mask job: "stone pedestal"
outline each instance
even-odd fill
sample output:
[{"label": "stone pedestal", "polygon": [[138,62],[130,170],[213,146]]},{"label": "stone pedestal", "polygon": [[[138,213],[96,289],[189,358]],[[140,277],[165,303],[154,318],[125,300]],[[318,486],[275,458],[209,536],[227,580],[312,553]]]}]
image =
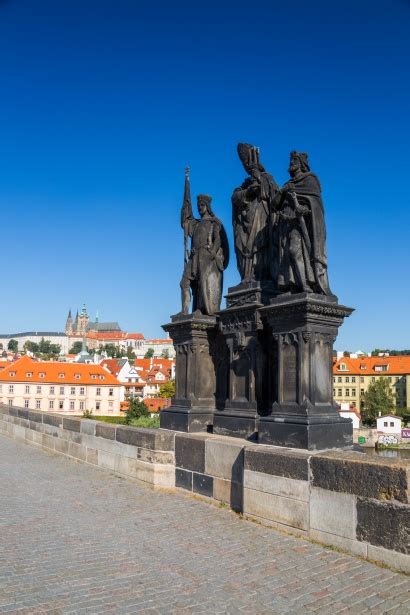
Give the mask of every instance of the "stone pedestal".
[{"label": "stone pedestal", "polygon": [[262,322],[258,310],[262,306],[261,299],[261,288],[255,284],[248,288],[240,288],[230,289],[227,298],[228,309],[218,312],[220,331],[227,349],[227,368],[224,372],[218,369],[217,376],[218,381],[223,378],[227,379],[226,388],[227,396],[222,408],[219,407],[214,416],[213,431],[218,434],[244,438],[248,438],[257,433],[258,409],[264,396],[263,389],[265,382],[263,377],[266,370],[265,354],[263,350]]},{"label": "stone pedestal", "polygon": [[160,428],[189,432],[207,431],[207,426],[212,425],[215,406],[216,379],[215,374],[215,340],[217,331],[216,318],[195,313],[188,315],[176,315],[172,317],[172,322],[162,327],[173,340],[176,353],[176,393],[171,406],[160,412]]},{"label": "stone pedestal", "polygon": [[281,296],[272,300],[270,305],[259,310],[271,340],[269,363],[269,378],[271,385],[271,410],[269,415],[260,418],[258,439],[259,443],[314,450],[352,446],[352,424],[350,420],[341,418],[333,399],[333,379],[332,375],[333,345],[342,322],[353,310],[337,303],[337,298],[305,293],[294,295]]}]

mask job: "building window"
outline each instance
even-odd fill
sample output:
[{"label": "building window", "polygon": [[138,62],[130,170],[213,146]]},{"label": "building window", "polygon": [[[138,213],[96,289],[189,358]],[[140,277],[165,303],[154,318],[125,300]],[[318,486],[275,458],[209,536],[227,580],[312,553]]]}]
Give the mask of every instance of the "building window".
[{"label": "building window", "polygon": [[104,375],[100,375],[99,378],[100,380],[104,380],[105,379]]},{"label": "building window", "polygon": [[376,380],[375,377],[372,377],[371,380],[372,383],[375,383]]},{"label": "building window", "polygon": [[338,379],[338,383],[341,383],[342,381],[342,377],[339,376]]},{"label": "building window", "polygon": [[111,401],[110,400],[108,404],[111,409],[113,406],[113,402]]},{"label": "building window", "polygon": [[349,377],[345,377],[345,382],[348,383],[349,383]]},{"label": "building window", "polygon": [[388,422],[386,421],[384,421],[384,427],[388,427]]},{"label": "building window", "polygon": [[74,375],[75,379],[80,379],[80,374],[77,373]]},{"label": "building window", "polygon": [[100,402],[96,402],[96,410],[100,410]]},{"label": "building window", "polygon": [[59,400],[59,408],[60,410],[64,409],[64,402],[63,400]]},{"label": "building window", "polygon": [[50,409],[54,409],[54,400],[50,400],[49,403],[49,407]]},{"label": "building window", "polygon": [[84,395],[85,393],[85,389],[84,387],[80,387],[80,395]]},{"label": "building window", "polygon": [[357,382],[356,381],[356,377],[354,376],[352,376],[351,381],[353,383]]},{"label": "building window", "polygon": [[92,374],[91,377],[91,379],[95,379],[98,377],[94,374]]},{"label": "building window", "polygon": [[40,372],[39,375],[40,378],[44,378],[45,377],[45,373],[44,372]]},{"label": "building window", "polygon": [[333,377],[333,382],[336,383],[336,377]]},{"label": "building window", "polygon": [[26,375],[26,377],[32,377],[33,373],[31,372],[27,372]]},{"label": "building window", "polygon": [[11,384],[9,386],[9,393],[14,393],[14,386],[15,385]]},{"label": "building window", "polygon": [[109,388],[109,396],[113,396],[114,392],[114,389],[113,388]]},{"label": "building window", "polygon": [[29,401],[30,400],[26,399],[24,401],[24,406],[25,408],[29,408]]},{"label": "building window", "polygon": [[70,401],[70,410],[74,410],[75,408],[75,403],[74,401]]},{"label": "building window", "polygon": [[80,401],[79,406],[80,410],[84,410],[84,402],[82,401]]},{"label": "building window", "polygon": [[59,391],[60,389],[60,395],[64,395],[64,387],[60,387]]},{"label": "building window", "polygon": [[13,405],[13,400],[12,399],[8,399],[8,405],[11,406]]},{"label": "building window", "polygon": [[333,396],[336,396],[336,389],[333,389]]},{"label": "building window", "polygon": [[60,378],[64,378],[65,376],[65,374],[63,373],[59,373],[58,377]]},{"label": "building window", "polygon": [[338,396],[341,397],[342,395],[342,389],[338,389]]},{"label": "building window", "polygon": [[339,368],[341,372],[342,371],[347,371],[347,367],[345,363],[341,363]]},{"label": "building window", "polygon": [[376,370],[374,371],[383,372],[388,371],[388,365],[376,365],[374,369]]},{"label": "building window", "polygon": [[360,382],[363,383],[364,383],[364,377],[362,377],[364,376],[360,377]]},{"label": "building window", "polygon": [[96,396],[101,396],[101,389],[102,388],[98,387],[96,389]]},{"label": "building window", "polygon": [[50,386],[50,394],[53,395],[55,394],[55,388],[54,386]]},{"label": "building window", "polygon": [[27,385],[25,387],[25,394],[29,394],[30,392],[30,387],[31,386]]},{"label": "building window", "polygon": [[354,388],[352,388],[351,393],[352,396],[356,396],[356,389]]},{"label": "building window", "polygon": [[37,394],[41,394],[41,386],[39,385],[37,385],[36,390]]},{"label": "building window", "polygon": [[71,387],[70,392],[71,395],[75,395],[75,387]]},{"label": "building window", "polygon": [[347,388],[345,391],[346,398],[348,396],[350,396],[350,390]]},{"label": "building window", "polygon": [[16,372],[15,371],[11,371],[10,374],[10,376],[15,376],[16,374]]},{"label": "building window", "polygon": [[35,403],[35,405],[36,409],[40,409],[41,407],[41,400],[37,399]]},{"label": "building window", "polygon": [[363,395],[364,395],[365,391],[364,389],[360,389],[360,394]]}]

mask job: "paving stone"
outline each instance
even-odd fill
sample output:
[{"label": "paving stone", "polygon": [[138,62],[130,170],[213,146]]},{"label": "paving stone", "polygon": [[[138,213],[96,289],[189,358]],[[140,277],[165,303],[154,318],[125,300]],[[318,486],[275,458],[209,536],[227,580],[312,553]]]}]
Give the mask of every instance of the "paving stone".
[{"label": "paving stone", "polygon": [[409,613],[407,596],[410,589],[410,579],[403,575],[244,520],[230,511],[213,506],[191,497],[181,497],[180,492],[159,491],[54,453],[0,435],[0,469],[2,480],[0,507],[0,613],[49,614],[155,613],[307,613],[366,612],[378,614],[388,612]]}]

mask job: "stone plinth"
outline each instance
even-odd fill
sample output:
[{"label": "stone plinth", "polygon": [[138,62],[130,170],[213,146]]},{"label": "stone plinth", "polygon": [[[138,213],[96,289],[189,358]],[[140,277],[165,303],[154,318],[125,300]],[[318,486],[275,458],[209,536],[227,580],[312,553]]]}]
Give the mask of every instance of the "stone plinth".
[{"label": "stone plinth", "polygon": [[337,304],[337,298],[305,293],[279,297],[272,300],[270,305],[259,310],[271,338],[269,364],[272,403],[270,414],[259,419],[259,443],[313,450],[352,446],[352,424],[350,420],[341,418],[333,399],[332,372],[333,344],[344,318],[350,315],[353,309]]},{"label": "stone plinth", "polygon": [[246,289],[231,289],[227,297],[228,308],[219,313],[219,319],[220,331],[227,349],[227,370],[218,369],[217,377],[218,381],[225,377],[227,381],[227,396],[222,408],[219,407],[214,416],[213,432],[219,434],[245,438],[249,438],[257,432],[258,409],[265,397],[263,389],[266,382],[264,375],[266,371],[265,353],[263,347],[262,323],[258,310],[262,306],[261,299],[261,289],[257,286]]},{"label": "stone plinth", "polygon": [[172,317],[172,322],[163,327],[173,340],[176,353],[176,393],[171,406],[160,413],[160,424],[161,428],[187,432],[206,431],[208,426],[212,425],[215,406],[216,379],[215,374],[215,340],[217,331],[216,318],[211,316],[205,316],[196,313],[188,315],[177,315]]}]

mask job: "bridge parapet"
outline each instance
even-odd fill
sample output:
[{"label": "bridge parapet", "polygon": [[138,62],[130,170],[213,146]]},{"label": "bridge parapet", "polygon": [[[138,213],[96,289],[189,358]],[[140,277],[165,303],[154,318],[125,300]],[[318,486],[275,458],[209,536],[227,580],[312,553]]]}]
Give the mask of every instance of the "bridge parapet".
[{"label": "bridge parapet", "polygon": [[256,445],[240,439],[204,433],[182,433],[169,430],[136,428],[0,405],[0,433],[111,471],[155,486],[179,489],[224,503],[245,516],[284,531],[353,553],[410,573],[410,460],[372,457],[357,452],[331,451],[314,452],[266,445]]}]

